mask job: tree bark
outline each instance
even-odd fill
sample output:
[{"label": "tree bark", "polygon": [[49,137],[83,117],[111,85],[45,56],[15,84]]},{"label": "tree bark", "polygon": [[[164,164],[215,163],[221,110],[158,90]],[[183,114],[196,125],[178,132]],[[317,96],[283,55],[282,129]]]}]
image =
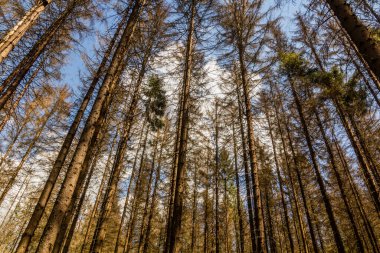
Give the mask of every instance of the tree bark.
[{"label": "tree bark", "polygon": [[369,67],[373,72],[376,76],[379,81],[380,79],[380,46],[378,42],[371,36],[370,32],[366,26],[358,18],[352,10],[348,3],[344,0],[325,0],[339,21],[341,26],[345,29],[350,38],[357,48],[359,52],[367,63]]},{"label": "tree bark", "polygon": [[0,44],[0,63],[2,63],[7,57],[9,53],[13,50],[24,35],[33,25],[41,14],[52,1],[53,0],[39,0],[24,16],[12,29],[8,31],[6,35],[1,39]]},{"label": "tree bark", "polygon": [[131,14],[129,17],[128,22],[118,46],[116,49],[108,70],[88,118],[74,154],[55,204],[51,213],[37,249],[37,252],[47,252],[51,251],[56,239],[64,216],[70,204],[75,186],[77,184],[80,171],[81,171],[85,156],[88,150],[90,142],[95,130],[98,126],[98,118],[105,117],[104,110],[108,105],[107,101],[109,97],[113,95],[115,84],[113,80],[118,78],[116,75],[120,66],[129,47],[129,43],[135,29],[137,21],[140,15],[142,7],[145,3],[145,0],[136,0]]}]

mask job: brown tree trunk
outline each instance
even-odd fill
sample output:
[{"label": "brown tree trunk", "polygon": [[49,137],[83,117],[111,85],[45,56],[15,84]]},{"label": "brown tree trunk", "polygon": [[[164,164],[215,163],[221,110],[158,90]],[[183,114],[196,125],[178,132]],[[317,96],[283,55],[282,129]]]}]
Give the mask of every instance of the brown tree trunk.
[{"label": "brown tree trunk", "polygon": [[215,181],[215,252],[218,253],[220,252],[219,229],[219,175],[220,171],[219,160],[219,146],[218,140],[219,136],[218,115],[218,102],[216,102],[215,109],[215,169],[214,173]]},{"label": "brown tree trunk", "polygon": [[109,182],[101,208],[100,214],[97,225],[96,230],[98,232],[97,237],[94,238],[95,240],[94,252],[100,252],[104,241],[106,228],[107,223],[106,222],[109,215],[111,211],[116,196],[118,184],[120,179],[121,172],[123,168],[123,162],[127,147],[128,140],[130,136],[130,132],[132,128],[135,118],[135,116],[140,95],[140,89],[143,79],[145,75],[147,66],[151,53],[155,37],[155,35],[150,41],[145,53],[140,72],[138,78],[128,110],[124,120],[124,126],[123,133],[119,141],[118,147],[113,166],[112,173],[110,177]]},{"label": "brown tree trunk", "polygon": [[274,158],[276,171],[279,184],[281,200],[282,205],[284,212],[285,224],[291,252],[294,252],[294,244],[291,232],[288,209],[285,199],[284,191],[283,187],[283,183],[280,171],[278,159],[277,155],[277,151],[275,142],[272,130],[272,125],[269,117],[269,113],[267,108],[265,108],[265,114],[267,121],[268,124],[272,147]]},{"label": "brown tree trunk", "polygon": [[182,96],[178,119],[178,128],[175,146],[178,147],[178,156],[176,152],[173,171],[175,171],[175,181],[172,187],[174,189],[173,194],[173,207],[169,206],[168,226],[165,247],[164,251],[170,253],[176,252],[176,245],[181,226],[183,203],[183,197],[185,185],[184,178],[186,170],[187,143],[188,137],[189,108],[190,90],[190,84],[193,61],[194,41],[193,43],[194,30],[197,0],[191,0],[191,7],[186,46],[186,51],[184,73],[183,79]]},{"label": "brown tree trunk", "polygon": [[244,250],[244,242],[245,244],[244,237],[244,230],[243,223],[242,210],[240,192],[240,183],[238,171],[238,165],[237,148],[237,144],[235,132],[235,125],[233,121],[232,125],[233,143],[234,160],[235,178],[236,187],[237,209],[238,214],[239,232],[239,238],[240,252],[242,253],[246,252]]},{"label": "brown tree trunk", "polygon": [[314,113],[317,123],[319,129],[321,133],[326,149],[328,154],[332,169],[337,181],[339,190],[345,206],[347,214],[349,218],[354,234],[358,251],[359,252],[364,252],[364,249],[362,241],[360,237],[359,232],[357,226],[355,222],[354,215],[351,208],[346,192],[344,188],[343,181],[340,174],[331,145],[330,141],[327,136],[325,130],[325,129],[321,120],[318,112],[317,109],[314,109]]},{"label": "brown tree trunk", "polygon": [[[294,168],[296,173],[297,179],[299,185],[305,211],[313,248],[313,252],[318,252],[318,246],[316,238],[310,213],[311,213],[310,208],[307,202],[305,188],[301,175],[300,170],[299,162],[296,155],[295,148],[293,144],[293,140],[291,136],[291,132],[288,123],[287,119],[284,119],[284,124],[293,160]],[[279,112],[278,109],[277,104],[274,104],[276,118],[278,127],[280,134],[284,152],[285,157],[287,160],[288,174],[291,179],[290,163],[287,158],[286,145],[285,138],[282,130]],[[304,246],[305,252],[308,252],[307,247],[306,241],[306,237],[304,234]],[[280,107],[282,112],[284,116],[284,107],[282,102],[280,99]],[[299,214],[299,222],[301,226],[302,220]],[[274,93],[271,87],[272,98],[274,99]],[[292,190],[295,194],[296,192],[294,186]],[[296,200],[296,195],[294,195],[294,196]],[[292,183],[293,186],[295,185]],[[302,231],[302,226],[301,229]]]},{"label": "brown tree trunk", "polygon": [[301,123],[302,128],[305,136],[311,159],[313,168],[315,173],[317,182],[319,186],[323,201],[334,236],[334,238],[338,252],[345,252],[345,249],[336,221],[331,204],[331,203],[326,190],[317,160],[316,154],[313,147],[311,138],[304,115],[302,108],[301,102],[295,89],[294,82],[290,76],[289,81],[296,106],[299,116]]},{"label": "brown tree trunk", "polygon": [[9,76],[3,82],[0,87],[0,111],[3,109],[7,102],[12,96],[23,79],[35,62],[44,51],[49,44],[52,40],[55,35],[66,21],[69,16],[73,10],[78,4],[78,1],[72,1],[68,6],[64,12],[53,22],[47,30],[35,44],[25,57],[21,61]]},{"label": "brown tree trunk", "polygon": [[111,164],[111,160],[114,147],[115,147],[116,143],[117,134],[115,134],[109,154],[106,163],[101,182],[98,191],[94,205],[89,218],[88,226],[87,226],[83,241],[80,252],[82,253],[86,247],[90,232],[91,226],[93,222],[92,222],[96,215],[101,198],[104,188],[106,181],[107,176],[109,172]]},{"label": "brown tree trunk", "polygon": [[255,227],[253,214],[252,201],[252,190],[251,181],[249,175],[249,163],[247,154],[246,141],[244,128],[243,121],[242,108],[239,88],[237,86],[236,91],[237,91],[238,107],[238,116],[240,124],[241,140],[242,144],[242,148],[245,177],[246,189],[246,195],[248,207],[248,212],[250,231],[251,242],[252,252],[255,252],[256,247],[255,232]]},{"label": "brown tree trunk", "polygon": [[18,245],[16,252],[19,253],[24,253],[26,252],[31,240],[44,212],[45,208],[60,172],[70,148],[87,106],[90,101],[97,84],[106,69],[106,65],[116,42],[117,38],[120,33],[122,26],[125,22],[126,18],[125,16],[120,23],[105,53],[96,73],[78,110],[66,136],[45,184],[31,217]]},{"label": "brown tree trunk", "polygon": [[156,205],[157,207],[158,187],[160,179],[161,167],[162,157],[164,148],[164,144],[166,140],[166,136],[168,131],[169,124],[166,123],[162,139],[161,138],[160,152],[155,173],[156,176],[154,185],[153,190],[152,197],[149,214],[146,231],[145,233],[143,249],[142,251],[143,253],[147,253],[149,245],[150,237],[152,226],[153,214],[154,216]]},{"label": "brown tree trunk", "polygon": [[342,26],[358,49],[358,50],[376,76],[380,81],[380,46],[375,39],[371,36],[370,32],[366,26],[358,18],[354,13],[348,3],[344,0],[325,0],[332,10]]},{"label": "brown tree trunk", "polygon": [[22,38],[27,31],[31,28],[41,14],[52,1],[53,0],[39,0],[24,16],[12,29],[8,31],[6,35],[1,39],[0,44],[0,63],[4,62],[3,61],[14,48]]},{"label": "brown tree trunk", "polygon": [[100,117],[105,117],[104,112],[105,109],[108,105],[107,100],[113,95],[115,84],[113,80],[119,78],[117,77],[119,66],[120,66],[129,47],[129,43],[135,29],[137,21],[140,15],[142,7],[145,3],[145,0],[136,0],[131,14],[129,17],[127,24],[115,53],[103,82],[86,123],[68,170],[55,204],[51,213],[37,249],[37,252],[47,252],[51,251],[56,239],[64,216],[70,204],[75,186],[78,180],[79,174],[82,169],[83,163],[95,130],[98,126],[97,124]]}]

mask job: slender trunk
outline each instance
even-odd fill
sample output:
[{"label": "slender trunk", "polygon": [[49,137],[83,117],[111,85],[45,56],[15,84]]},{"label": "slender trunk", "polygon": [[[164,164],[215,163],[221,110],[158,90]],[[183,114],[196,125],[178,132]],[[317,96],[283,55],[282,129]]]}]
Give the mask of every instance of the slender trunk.
[{"label": "slender trunk", "polygon": [[140,89],[144,76],[146,72],[148,61],[150,57],[153,45],[153,40],[151,40],[144,55],[144,57],[139,75],[127,114],[126,115],[124,121],[125,126],[124,127],[123,133],[119,142],[115,159],[113,166],[112,173],[109,180],[109,186],[107,187],[105,195],[97,225],[96,231],[98,231],[97,238],[96,236],[95,241],[94,252],[100,252],[106,235],[105,234],[107,222],[106,222],[111,211],[114,201],[116,197],[117,189],[120,178],[121,172],[123,168],[123,162],[127,147],[128,140],[130,136],[130,132],[132,128],[133,124],[135,120],[135,116],[140,95]]},{"label": "slender trunk", "polygon": [[[92,163],[91,168],[89,172],[87,177],[86,182],[82,190],[81,196],[79,201],[76,207],[74,219],[73,217],[70,228],[67,236],[65,242],[62,252],[69,252],[70,247],[71,243],[75,230],[81,211],[86,195],[88,188],[92,178],[92,176],[97,165],[101,149],[101,145],[99,147],[95,155],[94,154],[94,159]],[[61,250],[61,245],[59,247]]]},{"label": "slender trunk", "polygon": [[361,217],[364,223],[364,226],[370,240],[370,242],[374,252],[380,252],[380,249],[375,235],[374,230],[363,207],[365,207],[364,206],[357,188],[354,182],[350,171],[349,170],[349,166],[341,148],[336,138],[334,133],[333,132],[333,136],[334,140],[333,141],[335,146],[344,171],[345,175],[348,179],[349,184],[354,196],[355,201],[359,211]]},{"label": "slender trunk", "polygon": [[245,244],[244,237],[244,228],[243,223],[242,210],[240,194],[240,183],[238,169],[237,145],[237,144],[235,132],[235,125],[236,124],[232,123],[233,130],[232,135],[233,133],[233,145],[234,159],[235,179],[237,190],[236,188],[237,208],[238,215],[239,231],[239,238],[240,252],[242,253],[246,252],[244,250],[244,242]]},{"label": "slender trunk", "polygon": [[378,79],[380,79],[380,46],[378,42],[372,37],[369,30],[355,14],[352,10],[348,3],[344,0],[325,0],[332,10],[342,26],[358,49],[358,50]]},{"label": "slender trunk", "polygon": [[260,253],[262,252],[266,252],[265,244],[265,240],[264,223],[262,205],[261,201],[260,186],[258,167],[256,153],[255,140],[255,136],[253,126],[253,122],[251,106],[251,98],[249,90],[249,85],[247,77],[248,73],[247,72],[245,60],[245,54],[244,47],[241,41],[238,46],[239,61],[240,69],[241,81],[243,90],[244,106],[244,114],[247,124],[248,151],[250,164],[253,187],[254,210],[255,216],[254,215],[255,222],[254,222],[256,233],[257,240],[256,247],[256,252]]},{"label": "slender trunk", "polygon": [[107,160],[103,174],[102,179],[100,184],[95,202],[89,219],[88,226],[87,226],[83,242],[81,248],[80,252],[82,253],[84,250],[87,244],[93,219],[94,219],[97,212],[98,206],[100,202],[101,198],[105,185],[106,179],[110,169],[113,150],[115,146],[116,142],[117,134],[115,134],[109,154]]},{"label": "slender trunk", "polygon": [[251,242],[252,252],[255,252],[256,247],[255,234],[255,230],[252,203],[252,190],[251,181],[249,175],[249,165],[247,153],[246,141],[244,128],[243,121],[242,108],[240,94],[238,87],[236,87],[238,103],[238,116],[240,124],[240,128],[241,136],[243,159],[244,167],[244,171],[246,187],[246,195],[248,207],[248,212],[250,231]]},{"label": "slender trunk", "polygon": [[41,37],[28,53],[21,61],[13,71],[4,81],[0,87],[0,111],[2,110],[7,102],[12,96],[23,79],[35,62],[44,51],[49,44],[52,40],[55,35],[66,21],[69,16],[72,12],[74,8],[78,5],[78,1],[72,1],[68,6],[64,12],[55,20],[47,30]]},{"label": "slender trunk", "polygon": [[271,213],[270,204],[270,195],[268,187],[266,187],[265,190],[265,196],[266,210],[269,228],[268,227],[269,250],[266,251],[271,252],[277,252],[277,250],[274,236],[273,229],[273,218]]},{"label": "slender trunk", "polygon": [[172,253],[176,252],[176,244],[180,231],[182,218],[183,204],[183,197],[185,186],[184,177],[186,170],[187,143],[188,137],[189,108],[190,90],[190,83],[193,61],[194,42],[193,41],[196,10],[197,0],[191,0],[191,10],[187,37],[185,62],[182,92],[182,96],[179,114],[179,126],[177,134],[177,143],[174,144],[178,146],[178,154],[175,159],[174,164],[175,177],[173,207],[171,211],[171,206],[169,206],[169,214],[167,234],[165,248],[164,252]]},{"label": "slender trunk", "polygon": [[359,233],[350,204],[349,205],[349,200],[345,191],[342,178],[341,177],[333,152],[330,141],[327,136],[326,133],[325,129],[321,120],[318,112],[317,109],[314,109],[314,114],[325,145],[328,154],[332,169],[337,181],[338,187],[346,209],[347,214],[349,218],[354,234],[358,251],[359,252],[364,252],[364,249],[362,241],[360,237]]},{"label": "slender trunk", "polygon": [[145,3],[145,0],[136,0],[136,1],[119,44],[116,49],[115,53],[103,82],[88,118],[83,131],[62,185],[55,204],[51,213],[37,249],[37,252],[47,252],[51,251],[56,239],[64,216],[70,204],[75,186],[77,183],[80,172],[90,143],[95,130],[99,126],[97,125],[99,118],[105,117],[104,112],[108,104],[109,97],[113,95],[115,84],[113,80],[118,78],[115,74],[118,74],[118,67],[120,66],[129,47],[129,43],[135,29],[142,7]]},{"label": "slender trunk", "polygon": [[275,142],[272,130],[272,125],[269,117],[269,113],[267,109],[266,108],[265,114],[267,121],[268,124],[272,147],[274,158],[276,171],[280,190],[281,201],[284,212],[285,224],[291,252],[294,252],[294,244],[291,232],[289,218],[290,216],[288,212],[288,208],[286,203],[284,194],[283,183],[280,171],[278,159],[277,155],[277,151]]},{"label": "slender trunk", "polygon": [[[203,251],[204,253],[208,253],[209,243],[208,245],[209,240],[208,233],[209,228],[208,219],[208,214],[209,208],[208,210],[209,194],[209,182],[208,178],[209,168],[209,164],[206,164],[206,176],[205,189],[204,196],[205,194],[204,201],[204,234],[203,247]],[[210,160],[209,156],[207,159],[208,163]]]},{"label": "slender trunk", "polygon": [[122,215],[116,239],[115,247],[114,252],[117,253],[119,252],[119,248],[121,245],[120,239],[122,232],[122,230],[126,216],[127,212],[127,209],[129,205],[130,192],[132,188],[133,180],[134,180],[137,166],[138,155],[142,146],[146,124],[146,120],[144,120],[139,139],[138,147],[135,154],[135,158],[132,166],[132,170],[129,182],[125,199],[124,204]]},{"label": "slender trunk", "polygon": [[144,212],[142,217],[140,233],[138,246],[137,251],[139,253],[141,250],[142,244],[144,240],[144,238],[145,232],[144,234],[145,229],[146,217],[148,214],[149,200],[151,191],[151,187],[153,178],[153,172],[154,174],[157,153],[158,143],[158,133],[155,138],[154,148],[152,162],[149,174],[149,176],[146,194],[144,204]]},{"label": "slender trunk", "polygon": [[193,193],[192,214],[192,218],[191,239],[191,251],[192,253],[195,252],[196,244],[196,226],[197,208],[197,190],[198,186],[197,175],[197,167],[194,167],[194,175],[193,182],[194,180]]},{"label": "slender trunk", "polygon": [[167,124],[166,124],[163,136],[161,142],[162,140],[160,147],[160,152],[156,169],[155,174],[156,176],[154,185],[153,190],[152,197],[149,214],[144,240],[143,253],[147,253],[148,251],[149,244],[152,226],[153,214],[154,216],[158,194],[158,187],[160,179],[161,168],[162,156],[164,148],[164,143],[166,140],[166,136],[168,129],[169,125]]},{"label": "slender trunk", "polygon": [[96,73],[78,110],[66,136],[46,182],[35,207],[30,220],[23,234],[17,249],[16,253],[25,253],[30,244],[31,240],[45,210],[46,205],[49,199],[54,186],[68,153],[87,106],[90,101],[97,84],[106,69],[106,65],[116,42],[117,38],[120,33],[122,26],[125,22],[126,17],[124,17],[123,21],[121,21],[105,53]]},{"label": "slender trunk", "polygon": [[4,200],[5,197],[13,186],[16,180],[16,178],[23,167],[24,163],[26,162],[29,157],[29,155],[35,146],[51,116],[55,113],[60,104],[59,102],[56,102],[47,114],[45,115],[41,125],[39,127],[35,135],[29,144],[27,149],[18,165],[14,171],[12,173],[11,177],[8,181],[0,196],[0,206]]},{"label": "slender trunk", "polygon": [[[299,185],[304,208],[305,209],[306,217],[312,242],[313,252],[318,252],[318,247],[316,238],[310,213],[310,208],[307,202],[304,183],[301,176],[299,162],[296,155],[295,148],[293,144],[293,140],[291,136],[291,132],[288,123],[289,122],[284,118],[284,124],[293,160],[294,168],[296,173],[297,179]],[[280,117],[277,105],[274,105],[275,110],[275,114],[279,131],[280,133],[282,143],[284,155],[287,162],[287,166],[289,178],[292,180],[292,174],[290,170],[290,163],[288,158],[285,139],[283,131],[281,125]],[[305,252],[308,252],[305,233],[303,229],[301,216],[298,210],[298,216],[301,229],[303,236],[304,246]],[[291,183],[292,187],[293,194],[296,200],[296,191],[294,187],[294,183]],[[282,112],[284,116],[284,107],[280,99],[280,107]],[[274,95],[271,87],[272,98],[274,99]]]},{"label": "slender trunk", "polygon": [[290,77],[289,81],[296,106],[299,116],[304,134],[305,136],[311,159],[317,182],[319,186],[325,208],[328,216],[329,222],[333,232],[334,238],[338,252],[345,252],[344,245],[339,231],[333,211],[330,200],[327,193],[320,170],[317,160],[316,154],[313,147],[311,138],[304,115],[302,108],[301,102],[295,89],[293,81]]},{"label": "slender trunk", "polygon": [[15,101],[12,102],[9,109],[4,116],[0,124],[0,133],[10,118],[14,113],[18,106],[21,100],[32,83],[36,77],[43,66],[44,62],[42,60],[36,69],[35,69],[31,75],[21,91],[18,95]]},{"label": "slender trunk", "polygon": [[22,38],[27,31],[31,28],[41,14],[52,1],[53,0],[40,0],[33,6],[15,26],[10,30],[7,33],[0,41],[0,63],[4,62],[3,61],[14,48]]},{"label": "slender trunk", "polygon": [[215,252],[218,253],[220,252],[219,229],[219,175],[220,171],[219,164],[219,146],[218,140],[219,136],[218,115],[218,102],[216,102],[215,111],[215,169],[214,173],[215,181]]},{"label": "slender trunk", "polygon": [[125,243],[123,249],[123,253],[126,252],[128,253],[130,249],[131,245],[131,240],[133,236],[133,230],[135,227],[137,212],[138,205],[140,200],[139,200],[142,188],[141,181],[141,179],[143,175],[143,171],[142,171],[144,163],[146,149],[148,137],[148,133],[149,129],[147,126],[145,133],[144,141],[142,147],[143,147],[141,155],[140,163],[138,171],[136,180],[135,181],[134,196],[132,204],[132,208],[127,227],[127,233]]}]

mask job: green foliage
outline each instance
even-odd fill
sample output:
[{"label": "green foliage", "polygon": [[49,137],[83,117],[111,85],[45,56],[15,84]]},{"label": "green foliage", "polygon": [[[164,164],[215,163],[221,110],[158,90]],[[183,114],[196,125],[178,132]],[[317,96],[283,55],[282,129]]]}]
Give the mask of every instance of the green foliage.
[{"label": "green foliage", "polygon": [[164,116],[167,102],[166,95],[164,88],[164,84],[162,80],[156,75],[154,75],[149,78],[144,93],[147,99],[146,104],[146,112],[148,121],[153,131],[157,131],[157,130],[162,128],[164,125],[162,118]]}]

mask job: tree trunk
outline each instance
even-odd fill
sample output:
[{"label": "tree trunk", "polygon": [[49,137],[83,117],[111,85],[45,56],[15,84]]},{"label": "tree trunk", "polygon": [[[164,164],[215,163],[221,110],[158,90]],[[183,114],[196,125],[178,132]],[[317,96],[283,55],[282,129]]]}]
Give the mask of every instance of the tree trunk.
[{"label": "tree trunk", "polygon": [[104,113],[105,109],[108,105],[107,100],[113,95],[115,84],[113,80],[118,78],[116,75],[120,66],[129,47],[129,43],[135,29],[137,21],[140,15],[142,7],[145,3],[145,0],[136,0],[136,1],[120,41],[103,82],[86,123],[83,131],[62,185],[55,204],[51,213],[37,249],[37,252],[47,252],[51,251],[56,239],[64,216],[70,204],[75,186],[77,183],[80,172],[93,135],[95,130],[98,126],[97,124],[100,117],[105,117]]},{"label": "tree trunk", "polygon": [[41,14],[52,1],[53,0],[40,0],[33,6],[15,26],[10,30],[7,33],[0,41],[0,62],[1,64],[8,55],[14,48],[22,38],[27,31],[31,28]]},{"label": "tree trunk", "polygon": [[32,214],[31,218],[22,236],[19,244],[15,253],[24,253],[26,252],[31,240],[45,210],[46,205],[49,199],[54,186],[70,148],[87,106],[90,101],[97,84],[106,69],[106,65],[116,42],[117,38],[120,33],[123,24],[125,23],[126,18],[125,16],[120,23],[106,51],[95,75],[79,108],[71,125],[52,168]]},{"label": "tree trunk", "polygon": [[164,143],[166,140],[166,133],[167,135],[169,125],[166,122],[166,124],[163,136],[161,140],[162,141],[160,147],[160,153],[158,159],[158,161],[155,173],[156,176],[154,185],[153,190],[152,197],[149,214],[146,231],[145,233],[143,249],[142,253],[147,253],[149,245],[151,229],[152,229],[152,222],[154,213],[157,203],[158,191],[158,187],[160,179],[161,168],[162,156],[164,148]]},{"label": "tree trunk", "polygon": [[236,188],[237,208],[238,215],[239,231],[239,238],[240,252],[242,253],[246,252],[244,250],[244,242],[245,244],[244,237],[244,232],[243,221],[242,210],[240,194],[240,183],[238,169],[237,145],[237,144],[235,132],[235,126],[234,121],[232,124],[233,144],[234,159],[235,179],[236,184],[237,190]]},{"label": "tree trunk", "polygon": [[376,76],[380,81],[380,45],[376,41],[371,35],[367,27],[358,18],[354,13],[347,2],[344,0],[325,0],[332,10],[342,26],[358,49],[358,50]]},{"label": "tree trunk", "polygon": [[272,130],[272,125],[269,117],[269,113],[267,107],[265,113],[265,114],[267,121],[268,124],[272,147],[274,158],[276,171],[279,184],[281,200],[282,206],[284,211],[285,225],[287,230],[287,234],[289,242],[291,252],[294,252],[294,244],[291,232],[289,218],[288,208],[285,199],[283,185],[282,177],[281,176],[277,154],[276,146]]},{"label": "tree trunk", "polygon": [[[286,131],[293,160],[294,168],[296,173],[297,179],[299,185],[304,208],[305,209],[306,217],[312,242],[313,250],[314,252],[318,252],[318,247],[316,238],[310,213],[310,208],[307,202],[304,183],[303,183],[300,171],[299,161],[298,161],[292,139],[290,130],[287,119],[284,119],[284,124]],[[274,104],[275,113],[278,127],[280,134],[284,152],[286,159],[287,157],[286,146],[285,140],[281,125],[280,117],[277,105]],[[291,178],[290,164],[288,159],[287,159],[288,163],[287,164],[289,177]],[[304,246],[305,252],[308,252],[307,247],[306,241],[306,237],[304,234]],[[284,116],[284,107],[280,99],[280,107],[282,112]],[[301,226],[302,231],[302,219],[299,213],[299,222]],[[274,100],[274,94],[271,86],[271,91],[272,97]],[[291,190],[296,193],[294,186]],[[292,187],[294,185],[292,182]],[[294,194],[295,198],[296,200],[296,196]]]},{"label": "tree trunk", "polygon": [[311,159],[317,182],[319,186],[323,201],[334,236],[334,238],[338,252],[345,252],[344,245],[339,231],[333,211],[330,200],[327,193],[320,170],[319,166],[317,162],[317,157],[313,147],[311,138],[304,115],[302,108],[301,102],[295,89],[293,81],[291,77],[289,77],[289,81],[291,88],[293,96],[300,119],[302,128],[305,136]]},{"label": "tree trunk", "polygon": [[189,106],[190,92],[190,83],[193,61],[194,41],[193,43],[194,29],[194,22],[196,11],[197,0],[191,0],[191,10],[188,28],[184,73],[183,79],[182,96],[178,120],[177,143],[175,143],[176,147],[178,146],[178,154],[175,159],[174,163],[175,179],[174,185],[172,185],[174,191],[173,208],[169,207],[168,227],[164,252],[172,253],[176,252],[176,245],[181,226],[183,203],[183,197],[185,185],[184,178],[186,170],[187,143],[188,137]]},{"label": "tree trunk", "polygon": [[35,62],[44,51],[49,44],[52,40],[55,35],[66,21],[69,16],[73,10],[78,5],[78,1],[72,1],[68,6],[64,12],[53,22],[47,30],[35,44],[25,57],[21,61],[13,71],[4,81],[0,87],[0,111],[2,110],[7,102],[12,96],[23,79]]},{"label": "tree trunk", "polygon": [[107,176],[109,172],[110,168],[112,155],[116,142],[117,134],[115,134],[109,154],[106,163],[101,182],[98,191],[96,199],[91,213],[89,219],[88,226],[87,226],[83,242],[81,248],[80,252],[83,253],[84,250],[87,244],[87,241],[89,237],[91,226],[93,222],[92,222],[96,215],[99,203],[100,203],[101,198],[104,188]]}]

